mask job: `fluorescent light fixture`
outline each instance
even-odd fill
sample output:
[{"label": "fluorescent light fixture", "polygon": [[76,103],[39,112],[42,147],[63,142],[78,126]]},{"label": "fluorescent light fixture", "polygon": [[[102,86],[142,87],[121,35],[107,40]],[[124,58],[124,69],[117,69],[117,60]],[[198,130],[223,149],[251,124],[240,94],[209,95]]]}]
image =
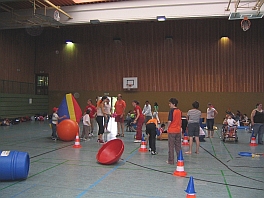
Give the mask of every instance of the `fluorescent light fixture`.
[{"label": "fluorescent light fixture", "polygon": [[95,20],[90,20],[90,23],[93,24],[99,24],[101,22],[97,19],[93,19]]},{"label": "fluorescent light fixture", "polygon": [[164,16],[157,16],[157,20],[160,21],[165,21],[166,19],[166,17]]},{"label": "fluorescent light fixture", "polygon": [[70,40],[66,40],[66,44],[72,44],[74,43]]},{"label": "fluorescent light fixture", "polygon": [[96,0],[73,0],[73,2],[78,4],[79,3],[83,3],[92,2],[96,2]]}]

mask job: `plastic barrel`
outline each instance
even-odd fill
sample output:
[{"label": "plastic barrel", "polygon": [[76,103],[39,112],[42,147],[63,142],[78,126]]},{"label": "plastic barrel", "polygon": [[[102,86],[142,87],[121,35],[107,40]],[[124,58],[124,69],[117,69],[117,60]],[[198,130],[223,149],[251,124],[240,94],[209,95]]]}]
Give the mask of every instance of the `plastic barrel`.
[{"label": "plastic barrel", "polygon": [[27,178],[29,170],[29,167],[30,161],[28,153],[24,152],[14,151],[0,151],[0,181],[19,180],[23,180]]}]

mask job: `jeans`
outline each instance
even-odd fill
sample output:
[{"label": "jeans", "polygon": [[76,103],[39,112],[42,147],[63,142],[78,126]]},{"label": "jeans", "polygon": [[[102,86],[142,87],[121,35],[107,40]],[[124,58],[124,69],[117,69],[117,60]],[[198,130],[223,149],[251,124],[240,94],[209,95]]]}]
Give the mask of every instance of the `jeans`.
[{"label": "jeans", "polygon": [[52,123],[52,136],[53,138],[57,138],[57,132],[56,127],[57,129],[57,125]]},{"label": "jeans", "polygon": [[262,141],[264,130],[264,123],[254,123],[253,128],[254,136],[257,138],[258,135],[258,144],[263,144],[263,139]]},{"label": "jeans", "polygon": [[103,121],[104,117],[102,116],[97,116],[96,119],[97,122],[99,127],[98,134],[99,135],[104,133],[104,128]]}]

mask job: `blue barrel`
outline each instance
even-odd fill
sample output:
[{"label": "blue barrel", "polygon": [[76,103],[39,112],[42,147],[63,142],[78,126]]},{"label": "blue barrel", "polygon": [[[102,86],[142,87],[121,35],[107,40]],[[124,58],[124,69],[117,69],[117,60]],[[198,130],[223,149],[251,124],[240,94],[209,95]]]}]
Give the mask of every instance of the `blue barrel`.
[{"label": "blue barrel", "polygon": [[27,178],[29,170],[29,167],[30,161],[28,153],[24,152],[14,151],[0,151],[0,181],[20,180],[23,180]]}]

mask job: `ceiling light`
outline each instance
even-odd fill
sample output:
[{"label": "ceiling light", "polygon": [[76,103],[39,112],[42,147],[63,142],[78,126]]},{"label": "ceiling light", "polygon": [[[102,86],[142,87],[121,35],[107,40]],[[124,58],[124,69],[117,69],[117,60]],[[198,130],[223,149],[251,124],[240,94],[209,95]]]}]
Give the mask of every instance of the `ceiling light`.
[{"label": "ceiling light", "polygon": [[70,40],[66,40],[66,44],[72,44],[74,43]]},{"label": "ceiling light", "polygon": [[157,16],[157,20],[160,21],[165,21],[166,19],[166,17],[164,16]]},{"label": "ceiling light", "polygon": [[101,22],[97,19],[93,19],[95,20],[90,20],[90,23],[93,24],[99,24]]}]

